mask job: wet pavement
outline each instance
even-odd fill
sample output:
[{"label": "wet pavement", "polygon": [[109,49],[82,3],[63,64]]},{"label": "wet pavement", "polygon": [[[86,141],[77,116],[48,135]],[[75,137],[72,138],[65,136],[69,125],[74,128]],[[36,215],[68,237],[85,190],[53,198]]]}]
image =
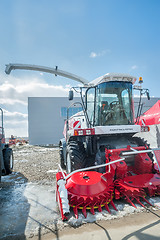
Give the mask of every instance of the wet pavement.
[{"label": "wet pavement", "polygon": [[45,229],[49,231],[55,231],[56,226],[59,216],[55,199],[55,185],[40,185],[36,183],[28,183],[26,178],[22,174],[18,173],[14,173],[8,176],[2,177],[2,183],[0,183],[0,239],[25,239],[25,236],[33,237],[32,236],[40,234],[42,227],[43,229],[43,233]]},{"label": "wet pavement", "polygon": [[[136,203],[137,209],[121,201],[114,202],[119,212],[115,211],[110,205],[111,215],[105,209],[101,213],[97,211],[94,216],[88,212],[87,217],[88,218],[84,218],[83,214],[79,212],[79,217],[77,220],[73,215],[72,211],[69,221],[67,223],[63,223],[61,220],[55,197],[55,182],[46,184],[42,184],[34,182],[28,182],[26,178],[20,173],[15,172],[8,176],[2,177],[2,181],[0,184],[0,239],[7,240],[28,239],[37,236],[37,239],[44,239],[46,233],[50,233],[55,239],[59,239],[58,235],[60,230],[66,227],[70,226],[77,227],[85,223],[92,223],[96,221],[103,220],[108,221],[121,218],[129,214],[132,214],[137,212],[141,212],[145,209]],[[159,208],[160,204],[160,196],[155,198],[150,198],[150,202],[155,206]]]}]

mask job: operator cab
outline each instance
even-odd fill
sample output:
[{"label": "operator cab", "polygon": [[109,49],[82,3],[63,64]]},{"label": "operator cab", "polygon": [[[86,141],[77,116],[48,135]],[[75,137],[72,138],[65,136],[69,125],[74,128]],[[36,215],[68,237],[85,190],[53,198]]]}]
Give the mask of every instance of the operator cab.
[{"label": "operator cab", "polygon": [[97,126],[118,125],[133,125],[134,123],[134,108],[132,98],[132,84],[133,84],[131,80],[128,81],[123,79],[123,80],[117,78],[111,81],[100,81],[100,83],[95,86],[89,88],[86,92],[86,102],[87,110],[89,121],[92,126]]}]

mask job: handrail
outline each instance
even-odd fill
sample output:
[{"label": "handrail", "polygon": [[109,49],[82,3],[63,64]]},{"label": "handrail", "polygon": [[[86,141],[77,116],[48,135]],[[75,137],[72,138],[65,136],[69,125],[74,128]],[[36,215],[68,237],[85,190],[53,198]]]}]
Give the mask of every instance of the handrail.
[{"label": "handrail", "polygon": [[120,158],[122,159],[115,160],[108,163],[103,164],[95,166],[88,167],[86,168],[78,169],[72,172],[66,176],[65,176],[64,180],[68,179],[70,177],[74,174],[78,172],[86,171],[99,168],[107,166],[115,163],[118,162],[125,160],[125,158]]}]

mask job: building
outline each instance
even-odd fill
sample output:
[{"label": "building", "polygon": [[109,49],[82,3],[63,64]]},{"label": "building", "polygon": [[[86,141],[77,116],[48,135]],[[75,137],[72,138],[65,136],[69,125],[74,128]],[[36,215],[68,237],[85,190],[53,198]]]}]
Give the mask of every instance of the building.
[{"label": "building", "polygon": [[[58,145],[59,141],[63,136],[64,123],[67,117],[67,109],[73,102],[73,101],[69,101],[67,97],[28,97],[28,111],[29,143],[32,145]],[[142,98],[142,113],[146,111],[157,102],[160,98],[151,98],[150,102],[146,98]],[[70,116],[81,110],[81,106],[79,105],[73,106],[70,109],[68,114]],[[135,106],[135,116],[137,111],[138,107],[139,98],[134,98]],[[74,98],[74,102],[78,101],[80,98]]]},{"label": "building", "polygon": [[[60,139],[63,138],[63,134],[64,124],[67,117],[67,109],[73,102],[73,101],[69,101],[67,97],[29,97],[28,100],[28,116],[29,144],[34,145],[42,145],[53,144],[57,145],[58,144]],[[81,110],[81,106],[79,105],[77,106],[72,106],[70,109],[69,114],[70,116],[77,112]],[[76,100],[79,100],[79,98],[74,98],[74,103]]]}]

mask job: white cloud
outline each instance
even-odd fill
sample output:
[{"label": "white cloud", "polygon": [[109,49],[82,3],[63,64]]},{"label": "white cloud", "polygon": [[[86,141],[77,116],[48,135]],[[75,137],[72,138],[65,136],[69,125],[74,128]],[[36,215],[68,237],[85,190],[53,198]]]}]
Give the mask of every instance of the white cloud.
[{"label": "white cloud", "polygon": [[21,136],[28,136],[28,114],[26,114],[19,112],[9,112],[8,110],[4,109],[3,108],[4,116],[4,125],[5,135],[6,137],[10,137],[10,135]]},{"label": "white cloud", "polygon": [[5,128],[5,135],[7,138],[11,136],[12,135],[20,137],[28,137],[28,122],[26,119],[25,121],[21,121],[5,122],[4,126]]},{"label": "white cloud", "polygon": [[108,50],[104,50],[102,51],[97,53],[92,51],[90,54],[90,58],[94,58],[104,56],[106,54],[111,52],[110,49],[106,49]]},{"label": "white cloud", "polygon": [[[28,97],[61,97],[68,96],[68,92],[70,88],[70,85],[62,86],[52,85],[48,83],[40,76],[39,78],[31,77],[16,78],[11,75],[7,76],[2,74],[0,76],[0,107],[2,107],[4,111],[4,124],[6,136],[9,137],[10,135],[23,136],[28,136],[28,116],[27,111]],[[5,81],[2,79],[6,79]]]},{"label": "white cloud", "polygon": [[0,85],[0,96],[1,104],[10,104],[12,105],[16,103],[20,103],[24,105],[28,104],[27,103],[28,97],[61,97],[68,96],[69,86],[70,85],[65,86],[61,86],[51,85],[45,82],[38,82],[37,79],[30,79],[27,83],[23,84],[22,85],[23,80],[21,80],[21,83],[17,82],[12,83],[6,82]]},{"label": "white cloud", "polygon": [[20,112],[10,112],[7,110],[3,109],[4,113],[4,127],[5,135],[7,138],[11,136],[11,135],[18,136],[28,136],[28,114],[24,114]]},{"label": "white cloud", "polygon": [[0,98],[0,103],[3,104],[8,105],[12,105],[19,104],[27,106],[27,101],[22,101],[18,99],[5,98],[4,100],[4,98]]},{"label": "white cloud", "polygon": [[130,68],[133,70],[137,69],[139,67],[136,65],[134,65]]},{"label": "white cloud", "polygon": [[91,52],[90,57],[92,58],[96,58],[97,56],[97,54],[95,52]]},{"label": "white cloud", "polygon": [[11,120],[9,119],[15,120],[13,119],[18,120],[16,119],[20,120],[23,119],[21,120],[26,119],[27,119],[28,115],[29,114],[25,114],[20,112],[10,112],[7,110],[3,109],[5,117],[5,119],[9,120],[7,119]]}]

